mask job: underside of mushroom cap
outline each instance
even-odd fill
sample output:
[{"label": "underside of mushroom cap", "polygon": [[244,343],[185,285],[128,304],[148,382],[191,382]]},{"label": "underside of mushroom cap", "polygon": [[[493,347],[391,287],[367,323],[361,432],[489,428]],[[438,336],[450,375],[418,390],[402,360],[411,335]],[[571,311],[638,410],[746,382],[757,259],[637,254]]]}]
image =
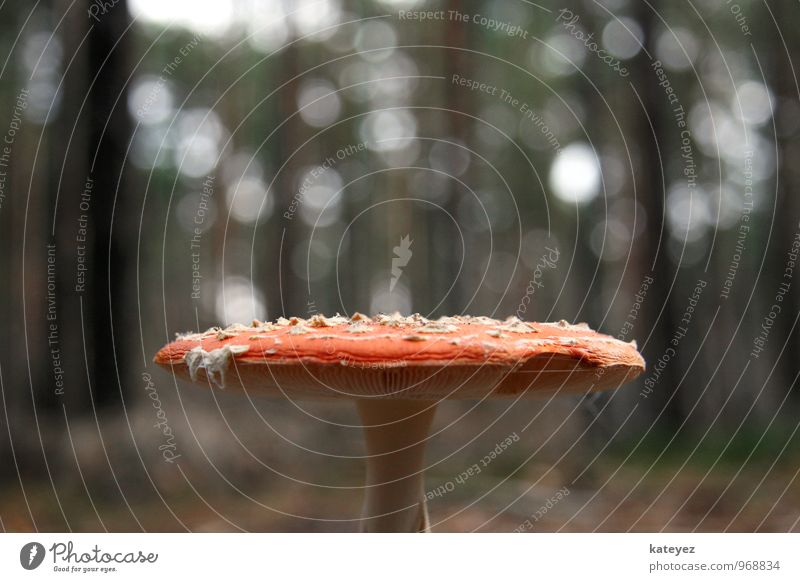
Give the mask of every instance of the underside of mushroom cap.
[{"label": "underside of mushroom cap", "polygon": [[169,368],[183,378],[221,388],[242,389],[248,392],[294,397],[399,398],[430,399],[533,396],[552,392],[575,393],[615,388],[641,374],[645,364],[634,343],[626,343],[593,331],[585,324],[523,322],[514,317],[503,321],[484,317],[457,316],[430,320],[418,315],[404,317],[398,314],[369,317],[355,313],[351,318],[315,316],[309,319],[295,318],[210,329],[202,333],[182,335],[159,351],[154,362]]}]

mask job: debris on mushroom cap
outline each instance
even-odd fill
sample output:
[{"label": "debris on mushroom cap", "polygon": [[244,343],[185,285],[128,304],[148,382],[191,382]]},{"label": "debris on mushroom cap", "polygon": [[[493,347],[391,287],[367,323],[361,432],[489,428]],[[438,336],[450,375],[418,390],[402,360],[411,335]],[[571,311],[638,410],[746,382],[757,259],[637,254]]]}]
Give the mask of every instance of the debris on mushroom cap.
[{"label": "debris on mushroom cap", "polygon": [[311,333],[312,329],[298,322],[298,323],[293,324],[289,332],[290,335],[302,335],[306,334]]},{"label": "debris on mushroom cap", "polygon": [[413,324],[414,320],[410,317],[404,317],[399,312],[395,312],[391,315],[381,314],[376,315],[374,319],[376,323],[386,326],[398,327],[400,326]]},{"label": "debris on mushroom cap", "polygon": [[341,325],[350,321],[346,318],[341,316],[337,313],[335,316],[328,318],[321,314],[317,314],[311,317],[306,323],[311,327],[332,327],[337,325]]},{"label": "debris on mushroom cap", "polygon": [[188,368],[189,375],[193,381],[197,380],[198,370],[204,369],[209,380],[212,384],[220,388],[224,388],[226,373],[230,365],[231,360],[235,355],[244,353],[249,350],[249,346],[245,345],[226,345],[222,347],[208,351],[199,346],[194,348],[185,354],[184,360]]},{"label": "debris on mushroom cap", "polygon": [[[273,323],[260,321],[256,327],[236,325],[181,336],[158,352],[154,361],[187,379],[217,387],[241,388],[264,394],[315,398],[344,397],[415,398],[431,399],[533,396],[555,392],[576,393],[617,387],[641,374],[645,364],[634,345],[593,331],[584,324],[552,323],[527,323],[515,318],[499,320],[486,317],[454,316],[431,321],[419,315],[403,316],[397,313],[390,315],[343,317],[282,318]],[[235,361],[236,374],[229,370]]]},{"label": "debris on mushroom cap", "polygon": [[196,340],[203,339],[214,336],[220,341],[235,337],[245,332],[251,334],[272,331],[281,327],[268,322],[261,322],[257,320],[253,320],[253,325],[247,326],[237,323],[230,325],[224,329],[217,326],[212,327],[203,332],[196,333],[190,332],[176,334],[176,340]]},{"label": "debris on mushroom cap", "polygon": [[585,330],[592,331],[590,327],[587,323],[583,322],[572,324],[563,319],[556,322],[542,322],[537,325],[541,325],[561,328],[566,329]]},{"label": "debris on mushroom cap", "polygon": [[506,324],[501,327],[502,330],[518,333],[536,333],[538,330],[534,327],[526,323],[516,319],[516,321],[507,321]]},{"label": "debris on mushroom cap", "polygon": [[308,325],[312,327],[330,327],[331,325],[323,314],[318,314],[311,317],[308,321]]},{"label": "debris on mushroom cap", "polygon": [[358,321],[359,322],[355,322],[345,329],[345,332],[350,333],[366,333],[371,331],[375,328],[362,322]]},{"label": "debris on mushroom cap", "polygon": [[163,366],[186,362],[193,378],[203,368],[214,380],[223,373],[223,363],[235,357],[236,361],[254,365],[304,363],[325,364],[347,359],[355,363],[383,363],[384,367],[392,367],[398,362],[425,365],[440,364],[517,366],[533,357],[557,357],[581,362],[588,366],[629,365],[643,369],[644,363],[635,345],[592,331],[586,323],[570,324],[563,320],[556,323],[539,323],[525,322],[516,317],[500,320],[482,316],[451,316],[430,320],[420,315],[380,314],[372,318],[356,312],[352,317],[315,315],[307,319],[298,317],[280,318],[273,323],[255,320],[250,327],[235,323],[225,328],[213,327],[202,333],[180,335],[176,341],[164,347],[155,358]]},{"label": "debris on mushroom cap", "polygon": [[490,318],[486,316],[455,316],[454,319],[461,320],[459,324],[478,325],[499,325],[503,323],[502,321]]},{"label": "debris on mushroom cap", "polygon": [[427,323],[416,329],[420,333],[451,333],[457,331],[458,328],[454,325],[450,324],[436,323]]}]

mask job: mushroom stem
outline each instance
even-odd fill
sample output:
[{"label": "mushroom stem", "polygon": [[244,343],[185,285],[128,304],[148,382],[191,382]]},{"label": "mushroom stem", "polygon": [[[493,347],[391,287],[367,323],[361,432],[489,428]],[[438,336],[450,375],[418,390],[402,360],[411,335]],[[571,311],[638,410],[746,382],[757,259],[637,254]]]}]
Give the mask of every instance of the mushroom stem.
[{"label": "mushroom stem", "polygon": [[435,413],[436,402],[421,400],[361,399],[356,403],[363,424],[368,456],[367,461],[366,491],[361,528],[361,532],[427,532],[429,528],[424,489],[424,455],[427,436]]}]

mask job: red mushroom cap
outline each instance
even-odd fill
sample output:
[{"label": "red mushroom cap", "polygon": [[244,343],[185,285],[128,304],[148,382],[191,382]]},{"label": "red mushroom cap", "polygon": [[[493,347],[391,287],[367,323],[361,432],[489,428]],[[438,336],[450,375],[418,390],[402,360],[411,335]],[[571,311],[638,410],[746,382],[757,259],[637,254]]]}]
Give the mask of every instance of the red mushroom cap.
[{"label": "red mushroom cap", "polygon": [[203,333],[183,335],[157,352],[155,362],[190,380],[224,388],[244,389],[250,393],[283,394],[293,397],[375,397],[429,399],[533,396],[551,392],[568,393],[595,391],[619,387],[639,375],[646,366],[634,343],[627,343],[591,330],[586,324],[524,322],[514,317],[502,321],[484,317],[458,316],[429,320],[421,316],[379,315],[372,318],[355,313],[351,318],[316,315],[307,320],[294,318],[265,323],[254,321],[252,326],[236,324],[224,329],[213,328]]}]

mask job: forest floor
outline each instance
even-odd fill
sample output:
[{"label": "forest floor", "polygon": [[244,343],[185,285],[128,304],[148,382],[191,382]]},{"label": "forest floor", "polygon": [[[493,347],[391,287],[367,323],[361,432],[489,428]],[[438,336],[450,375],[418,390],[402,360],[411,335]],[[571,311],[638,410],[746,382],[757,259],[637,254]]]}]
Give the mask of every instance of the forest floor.
[{"label": "forest floor", "polygon": [[[699,531],[765,532],[778,531],[800,531],[800,480],[794,467],[774,468],[762,483],[766,470],[758,466],[719,468],[708,474],[697,467],[662,466],[646,473],[636,467],[611,464],[594,467],[591,484],[566,485],[484,475],[451,485],[437,474],[428,476],[432,531],[451,532],[509,532],[517,530],[542,532]],[[163,499],[141,490],[127,491],[124,500],[117,491],[94,492],[89,496],[81,483],[59,488],[58,500],[47,479],[22,488],[7,482],[0,497],[0,522],[4,531],[270,531],[287,532],[310,531],[356,531],[361,495],[357,489],[334,490],[317,487],[258,487],[230,492],[200,491],[187,479],[184,486],[158,490]],[[440,496],[432,493],[443,483]]]}]

